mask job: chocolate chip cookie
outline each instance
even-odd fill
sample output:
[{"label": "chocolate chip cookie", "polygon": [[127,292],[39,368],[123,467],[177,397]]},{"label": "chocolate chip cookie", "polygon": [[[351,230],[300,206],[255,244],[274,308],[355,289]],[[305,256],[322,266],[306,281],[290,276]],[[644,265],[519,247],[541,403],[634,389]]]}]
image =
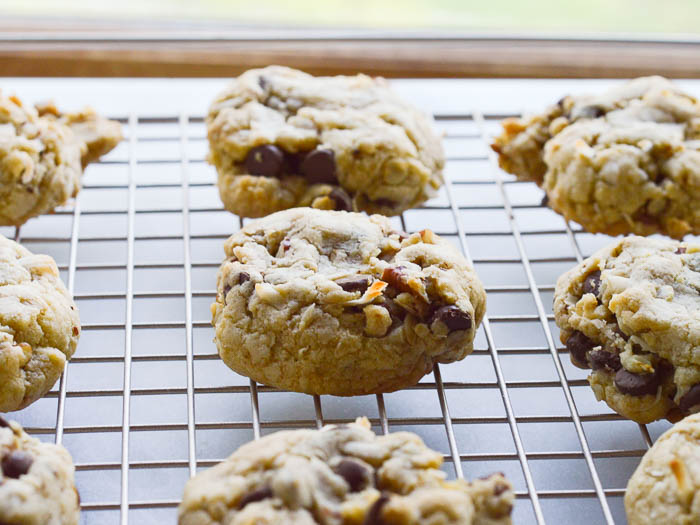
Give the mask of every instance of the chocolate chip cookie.
[{"label": "chocolate chip cookie", "polygon": [[450,244],[427,229],[410,235],[395,230],[384,216],[296,207],[253,221],[229,238],[225,245],[226,258],[218,273],[218,294],[212,310],[219,354],[230,368],[264,384],[311,394],[358,395],[396,390],[414,384],[437,363],[449,363],[463,358],[472,352],[472,342],[485,310],[485,290],[471,266]]},{"label": "chocolate chip cookie", "polygon": [[41,442],[27,435],[18,423],[7,421],[0,416],[0,522],[4,525],[78,525],[80,505],[79,496],[74,483],[74,466],[69,453],[61,446]]},{"label": "chocolate chip cookie", "polygon": [[641,424],[664,418],[675,421],[688,414],[700,411],[700,244],[684,243],[631,236],[602,249],[559,278],[554,295],[554,314],[572,361],[576,366],[593,369],[588,379],[598,400],[604,400],[616,412]]},{"label": "chocolate chip cookie", "polygon": [[327,426],[320,430],[299,430],[278,432],[243,446],[222,463],[198,475],[187,483],[183,500],[179,508],[179,525],[267,524],[380,525],[384,524],[407,525],[505,525],[511,523],[510,515],[514,499],[511,484],[499,473],[469,483],[463,480],[447,481],[440,467],[443,461],[442,455],[426,447],[418,436],[404,431],[376,437],[366,419],[361,418],[352,424]]},{"label": "chocolate chip cookie", "polygon": [[430,118],[399,99],[384,80],[361,76],[316,77],[285,67],[272,66],[246,72],[235,80],[212,104],[207,119],[210,148],[209,161],[217,167],[220,196],[226,209],[243,217],[261,217],[276,211],[299,206],[395,215],[419,205],[434,195],[443,182],[444,155],[440,139],[433,129]]},{"label": "chocolate chip cookie", "polygon": [[502,133],[491,146],[498,154],[501,167],[521,179],[537,182],[547,194],[549,206],[567,219],[580,223],[587,231],[615,235],[632,233],[642,235],[661,233],[679,239],[688,234],[700,234],[700,101],[682,92],[672,83],[662,77],[643,77],[596,96],[567,96],[541,114],[530,117],[504,120]]},{"label": "chocolate chip cookie", "polygon": [[52,211],[77,195],[80,189],[80,178],[84,167],[112,149],[122,138],[120,124],[100,117],[91,109],[72,114],[62,114],[51,104],[45,104],[37,108],[25,106],[14,96],[7,97],[0,93],[0,226],[20,226],[29,219]]},{"label": "chocolate chip cookie", "polygon": [[659,524],[692,525],[700,523],[700,414],[695,414],[685,418],[663,434],[645,455],[628,483],[624,501],[629,525],[655,525]]},{"label": "chocolate chip cookie", "polygon": [[60,278],[58,269],[53,259],[45,255],[35,255],[16,243],[0,235],[0,412],[14,411],[25,407],[45,395],[60,376],[68,359],[72,356],[76,348],[80,332],[80,322],[77,309]]}]

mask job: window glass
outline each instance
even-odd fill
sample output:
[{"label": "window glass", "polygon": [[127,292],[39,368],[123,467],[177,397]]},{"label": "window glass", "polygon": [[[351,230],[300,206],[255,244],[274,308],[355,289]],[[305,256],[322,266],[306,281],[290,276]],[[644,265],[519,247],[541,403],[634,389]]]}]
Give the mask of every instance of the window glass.
[{"label": "window glass", "polygon": [[571,36],[583,34],[645,34],[700,35],[700,0],[591,0],[500,0],[496,1],[450,0],[294,0],[142,0],[3,0],[0,4],[0,15],[14,15],[24,21],[40,21],[43,28],[48,20],[59,16],[64,21],[78,21],[84,29],[85,22],[107,20],[114,22],[116,18],[139,18],[156,23],[184,21],[274,29],[286,27],[416,30],[529,34],[533,33]]}]

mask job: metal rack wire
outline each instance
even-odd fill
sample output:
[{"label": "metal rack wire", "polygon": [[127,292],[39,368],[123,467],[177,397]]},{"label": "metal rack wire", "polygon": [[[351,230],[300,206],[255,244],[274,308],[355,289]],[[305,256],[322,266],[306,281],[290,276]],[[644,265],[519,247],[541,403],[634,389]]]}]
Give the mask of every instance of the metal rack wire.
[{"label": "metal rack wire", "polygon": [[447,182],[437,199],[394,220],[407,232],[428,226],[455,243],[473,262],[486,285],[490,306],[477,338],[474,354],[459,363],[438,367],[415,387],[396,393],[345,399],[288,393],[257,384],[228,370],[216,355],[208,314],[224,239],[244,223],[221,209],[214,183],[214,170],[204,162],[206,144],[201,116],[159,117],[132,115],[122,119],[128,139],[99,164],[88,168],[82,193],[72,206],[28,223],[17,236],[31,251],[53,254],[81,311],[84,333],[78,350],[54,392],[14,416],[32,433],[68,446],[75,459],[83,505],[82,524],[172,524],[185,479],[223,459],[242,443],[282,428],[318,427],[367,415],[378,432],[409,430],[419,433],[430,446],[444,453],[447,476],[472,478],[493,471],[504,471],[516,486],[515,523],[625,523],[622,502],[626,480],[653,439],[669,426],[662,422],[643,428],[621,418],[594,400],[583,372],[572,367],[560,344],[550,307],[556,277],[609,239],[574,228],[539,203],[542,194],[531,184],[519,182],[499,170],[486,144],[502,115],[476,114],[435,115],[438,125],[446,132]]}]

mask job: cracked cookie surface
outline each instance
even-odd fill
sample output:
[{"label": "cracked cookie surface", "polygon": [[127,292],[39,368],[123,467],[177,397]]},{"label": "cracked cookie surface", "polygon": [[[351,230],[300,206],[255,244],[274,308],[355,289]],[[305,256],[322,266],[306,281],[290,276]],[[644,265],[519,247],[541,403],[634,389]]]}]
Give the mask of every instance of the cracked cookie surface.
[{"label": "cracked cookie surface", "polygon": [[632,236],[621,240],[599,251],[559,278],[554,295],[554,315],[574,365],[593,370],[588,379],[598,400],[603,400],[616,412],[639,423],[647,423],[663,418],[675,421],[686,415],[700,411],[700,244],[685,243]]},{"label": "cracked cookie surface", "polygon": [[20,226],[33,217],[52,212],[57,207],[63,205],[80,192],[82,168],[110,150],[122,139],[120,123],[102,118],[90,109],[77,113],[62,114],[51,104],[45,104],[36,108],[23,105],[19,99],[0,94],[0,226]]},{"label": "cracked cookie surface", "polygon": [[629,525],[654,525],[659,524],[692,525],[700,523],[700,414],[695,414],[685,418],[663,434],[645,454],[640,464],[628,482],[624,502]]},{"label": "cracked cookie surface", "polygon": [[495,139],[492,147],[499,155],[500,167],[522,179],[536,182],[547,194],[549,206],[567,219],[578,222],[588,231],[615,235],[632,233],[642,235],[661,233],[679,239],[688,234],[700,234],[700,104],[697,99],[682,92],[671,82],[661,77],[642,77],[595,96],[567,96],[541,114],[504,121],[502,134]]},{"label": "cracked cookie surface", "polygon": [[209,161],[217,167],[219,193],[226,209],[243,217],[261,217],[276,211],[299,206],[394,215],[419,205],[434,195],[443,182],[444,155],[440,139],[433,129],[431,119],[397,97],[384,80],[361,76],[315,77],[286,67],[272,66],[264,69],[250,70],[239,77],[212,103],[207,120],[210,149]]},{"label": "cracked cookie surface", "polygon": [[418,436],[407,431],[378,436],[371,431],[367,420],[361,417],[356,423],[327,426],[320,430],[281,431],[245,445],[220,464],[198,475],[187,483],[179,512],[179,525],[232,525],[285,523],[299,525],[383,525],[506,525],[511,523],[510,515],[514,499],[511,485],[500,473],[470,482],[463,480],[447,481],[440,467],[443,455],[426,447]]},{"label": "cracked cookie surface", "polygon": [[410,235],[396,231],[385,217],[296,207],[251,222],[225,242],[226,259],[219,270],[216,301],[212,306],[215,340],[221,357],[230,368],[262,383],[286,389],[313,394],[356,395],[396,390],[413,384],[432,370],[434,363],[447,363],[462,359],[472,352],[472,342],[485,311],[485,291],[472,267],[451,245],[428,230]]},{"label": "cracked cookie surface", "polygon": [[46,394],[63,372],[66,362],[75,352],[80,332],[80,322],[77,308],[61,280],[55,261],[47,255],[35,255],[20,245],[0,235],[0,413],[22,409]]},{"label": "cracked cookie surface", "polygon": [[4,525],[79,525],[79,496],[74,483],[74,468],[72,460],[66,449],[60,446],[41,442],[25,433],[19,424],[7,421],[0,416],[0,522]]}]

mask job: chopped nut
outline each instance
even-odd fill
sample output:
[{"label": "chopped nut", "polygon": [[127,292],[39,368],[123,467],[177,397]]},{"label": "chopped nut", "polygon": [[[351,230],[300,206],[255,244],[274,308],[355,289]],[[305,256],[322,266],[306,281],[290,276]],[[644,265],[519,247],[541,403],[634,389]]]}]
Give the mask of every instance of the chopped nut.
[{"label": "chopped nut", "polygon": [[366,320],[365,333],[370,336],[381,337],[385,335],[392,324],[392,319],[387,309],[377,305],[366,305],[363,310]]},{"label": "chopped nut", "polygon": [[694,492],[693,488],[689,482],[688,475],[684,463],[677,458],[675,458],[670,461],[669,466],[676,480],[678,487],[679,499],[686,505],[690,505],[691,502],[694,496]]},{"label": "chopped nut", "polygon": [[410,275],[405,267],[400,266],[388,267],[384,269],[382,276],[382,280],[386,281],[389,285],[402,292],[407,292],[422,298],[425,302],[429,302],[424,283],[421,278]]},{"label": "chopped nut", "polygon": [[255,287],[255,291],[259,298],[264,302],[271,304],[275,304],[280,302],[282,298],[281,294],[276,290],[274,286],[268,283],[256,283]]},{"label": "chopped nut", "polygon": [[422,239],[424,243],[432,244],[436,244],[435,243],[437,239],[435,235],[432,231],[428,229],[420,230],[420,234]]},{"label": "chopped nut", "polygon": [[359,299],[351,300],[343,304],[354,306],[352,305],[361,305],[369,303],[382,294],[383,290],[387,287],[387,283],[380,280],[375,280],[372,284]]}]

